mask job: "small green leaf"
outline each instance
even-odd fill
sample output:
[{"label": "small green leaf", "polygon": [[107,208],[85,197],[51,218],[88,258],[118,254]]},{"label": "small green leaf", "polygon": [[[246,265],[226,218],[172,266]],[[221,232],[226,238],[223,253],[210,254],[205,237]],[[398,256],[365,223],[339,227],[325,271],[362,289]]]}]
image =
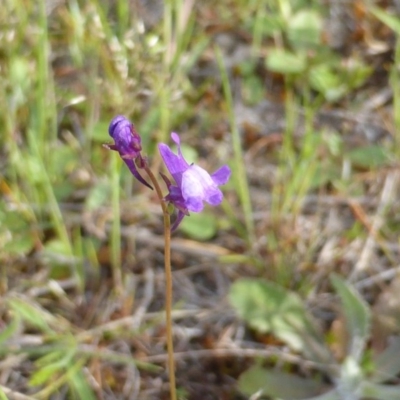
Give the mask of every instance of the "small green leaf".
[{"label": "small green leaf", "polygon": [[194,239],[206,241],[214,237],[217,231],[217,220],[214,215],[206,212],[200,213],[192,213],[189,217],[185,217],[180,226],[180,229],[189,236]]},{"label": "small green leaf", "polygon": [[11,255],[17,255],[21,256],[26,254],[30,252],[35,245],[35,241],[30,232],[27,230],[26,234],[22,234],[14,235],[11,240],[4,244],[2,251]]},{"label": "small green leaf", "polygon": [[1,223],[0,230],[0,254],[22,256],[31,251],[35,244],[34,236],[32,230],[33,221],[26,212],[10,210],[8,210],[5,204],[1,202],[0,207],[0,219]]},{"label": "small green leaf", "polygon": [[326,165],[318,165],[314,173],[310,187],[311,189],[315,189],[327,184],[328,183],[333,182],[341,176],[341,172],[339,167],[335,163],[327,162]]},{"label": "small green leaf", "polygon": [[301,10],[292,16],[288,22],[287,32],[289,40],[294,47],[305,47],[314,46],[320,44],[321,40],[322,25],[323,25],[322,17],[316,12],[312,10]]},{"label": "small green leaf", "polygon": [[371,66],[367,65],[361,60],[356,58],[352,58],[351,63],[346,64],[346,66],[342,66],[341,71],[344,76],[347,85],[350,89],[357,88],[362,85],[371,74],[373,72],[373,68]]},{"label": "small green leaf", "polygon": [[55,239],[47,241],[42,252],[43,261],[44,260],[47,262],[54,262],[63,264],[72,262],[73,258],[71,255],[70,250],[67,243],[66,244],[63,240]]},{"label": "small green leaf", "polygon": [[49,313],[43,309],[38,306],[33,305],[22,299],[16,298],[12,298],[8,300],[10,306],[18,316],[18,317],[44,332],[48,333],[52,332],[49,326],[50,322],[55,322],[54,317]]},{"label": "small green leaf", "polygon": [[43,367],[34,372],[31,376],[29,380],[30,385],[34,386],[38,386],[44,384],[48,381],[54,381],[62,372],[61,367],[62,369],[63,365],[59,363],[53,363],[55,364],[50,364]]},{"label": "small green leaf", "polygon": [[321,385],[315,380],[304,379],[288,373],[262,368],[258,366],[254,366],[241,375],[239,381],[239,388],[245,395],[250,396],[257,393],[274,398],[278,398],[284,400],[289,400],[304,399],[305,397],[316,396]]},{"label": "small green leaf", "polygon": [[335,389],[332,390],[327,392],[321,395],[315,397],[303,399],[304,400],[342,400],[342,398]]},{"label": "small green leaf", "polygon": [[284,19],[281,15],[277,13],[275,14],[270,11],[264,13],[260,16],[257,16],[256,19],[252,15],[249,19],[247,25],[252,28],[257,30],[260,35],[263,35],[271,37],[278,32],[284,31],[285,27],[285,23]]},{"label": "small green leaf", "polygon": [[38,368],[36,372],[33,373],[30,379],[30,384],[34,386],[38,386],[44,384],[49,381],[53,381],[57,377],[65,372],[73,361],[73,359],[76,353],[75,348],[70,349],[72,350],[56,350],[37,360],[36,364]]},{"label": "small green leaf", "polygon": [[328,101],[335,101],[339,99],[346,93],[347,89],[343,82],[338,75],[329,65],[324,64],[320,64],[315,66],[310,70],[309,75],[309,79],[311,87],[322,94]]},{"label": "small green leaf", "polygon": [[70,376],[69,383],[79,399],[95,400],[96,398],[91,388],[85,379],[84,374],[83,376],[82,370],[78,370]]},{"label": "small green leaf", "polygon": [[318,340],[318,336],[311,322],[311,318],[305,309],[302,300],[294,293],[290,292],[274,283],[251,279],[241,279],[233,284],[230,291],[229,296],[230,301],[237,311],[240,316],[253,328],[261,332],[266,333],[270,332],[296,350],[302,351],[312,358],[326,359],[327,355],[325,349]]},{"label": "small green leaf", "polygon": [[1,210],[1,214],[2,228],[7,227],[14,232],[19,232],[28,229],[30,224],[29,223],[24,213],[17,211]]},{"label": "small green leaf", "polygon": [[295,74],[304,72],[306,67],[306,59],[303,53],[293,53],[286,50],[280,49],[270,49],[266,61],[266,65],[269,70],[280,73],[285,74]]},{"label": "small green leaf", "polygon": [[389,400],[400,400],[400,385],[383,385],[374,383],[367,381],[361,383],[360,398],[366,399]]},{"label": "small green leaf", "polygon": [[400,372],[400,337],[391,338],[389,346],[382,352],[375,357],[374,361],[374,371],[370,379],[373,383],[381,383],[389,380],[396,377]]},{"label": "small green leaf", "polygon": [[49,277],[53,279],[63,279],[70,275],[72,271],[76,268],[77,264],[82,260],[78,255],[72,255],[70,249],[69,245],[62,240],[58,239],[53,239],[46,242],[46,243],[41,253],[41,258],[43,262],[49,267],[50,273]]},{"label": "small green leaf", "polygon": [[386,165],[390,162],[390,158],[388,152],[384,147],[377,145],[368,146],[357,148],[348,153],[349,160],[357,167],[366,168],[375,168],[380,167]]},{"label": "small green leaf", "polygon": [[370,311],[367,305],[360,295],[352,286],[337,275],[333,273],[331,280],[336,292],[339,296],[342,303],[342,308],[346,321],[346,325],[349,335],[349,356],[355,360],[360,361],[365,344],[370,334]]}]

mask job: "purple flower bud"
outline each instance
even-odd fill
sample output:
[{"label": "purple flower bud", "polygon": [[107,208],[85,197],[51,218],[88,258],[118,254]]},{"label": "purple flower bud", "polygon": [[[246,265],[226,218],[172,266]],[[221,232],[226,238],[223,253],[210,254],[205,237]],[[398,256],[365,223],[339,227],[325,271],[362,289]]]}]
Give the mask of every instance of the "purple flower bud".
[{"label": "purple flower bud", "polygon": [[109,132],[110,136],[114,139],[115,143],[114,145],[119,152],[122,158],[127,158],[136,159],[142,149],[141,144],[141,139],[135,129],[134,125],[127,119],[120,115],[114,118],[111,122],[109,128]]},{"label": "purple flower bud", "polygon": [[144,160],[140,153],[142,149],[141,144],[141,139],[134,126],[128,119],[121,115],[114,117],[109,126],[108,130],[110,135],[114,140],[114,144],[104,145],[107,148],[111,150],[117,151],[134,176],[143,184],[152,189],[152,188],[143,178],[139,173],[135,161],[136,161],[140,167],[144,162]]},{"label": "purple flower bud", "polygon": [[178,215],[176,220],[173,225],[172,230],[176,229],[185,215],[189,215],[189,211],[198,212],[202,211],[204,201],[213,206],[219,205],[222,201],[223,195],[218,186],[227,183],[231,173],[230,169],[226,164],[211,175],[202,168],[196,165],[189,165],[182,155],[179,135],[172,132],[171,137],[178,147],[178,154],[173,153],[169,146],[163,143],[159,144],[159,150],[167,168],[177,184],[173,185],[164,175],[163,178],[166,183],[169,193],[164,199],[173,204],[178,210]]}]

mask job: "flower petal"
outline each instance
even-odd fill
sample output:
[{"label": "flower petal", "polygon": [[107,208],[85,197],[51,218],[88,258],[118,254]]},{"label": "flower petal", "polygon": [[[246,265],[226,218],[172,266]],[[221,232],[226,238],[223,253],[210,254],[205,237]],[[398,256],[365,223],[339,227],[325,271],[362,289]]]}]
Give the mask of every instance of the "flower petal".
[{"label": "flower petal", "polygon": [[182,195],[182,192],[180,188],[174,185],[169,185],[168,188],[169,192],[167,196],[165,196],[165,200],[174,204],[176,208],[187,214],[188,214],[186,203]]},{"label": "flower petal", "polygon": [[120,122],[127,121],[127,120],[124,116],[120,115],[115,116],[110,123],[108,130],[110,136],[111,136],[113,139],[115,134],[117,125],[119,125]]},{"label": "flower petal", "polygon": [[220,205],[223,199],[223,194],[219,188],[217,187],[210,190],[207,192],[205,200],[211,205],[214,206]]},{"label": "flower petal", "polygon": [[185,215],[189,215],[189,211],[195,212],[199,212],[203,210],[205,201],[214,206],[219,205],[223,199],[223,194],[217,186],[227,183],[231,174],[231,170],[226,164],[210,175],[207,171],[200,167],[193,164],[189,165],[182,154],[179,135],[173,132],[170,136],[177,146],[179,154],[175,154],[170,147],[163,143],[158,145],[160,153],[168,170],[175,180],[176,184],[171,184],[167,177],[163,177],[169,192],[165,199],[168,203],[173,204],[178,211],[178,215],[172,229],[175,230]]},{"label": "flower petal", "polygon": [[171,227],[171,232],[175,231],[178,227],[182,221],[186,214],[181,211],[178,211],[177,217]]},{"label": "flower petal", "polygon": [[196,165],[192,165],[182,174],[182,195],[186,203],[188,210],[195,212],[200,212],[203,208],[203,201],[207,201],[210,205],[217,205],[221,203],[223,197],[222,193],[212,179],[208,172]]},{"label": "flower petal", "polygon": [[170,135],[175,144],[178,146],[178,152],[181,156],[180,138],[178,134],[174,132],[172,132],[171,135]]},{"label": "flower petal", "polygon": [[219,185],[223,185],[227,183],[230,177],[231,173],[229,166],[225,165],[224,165],[216,171],[212,174],[211,173],[211,177],[215,184]]},{"label": "flower petal", "polygon": [[143,184],[153,190],[152,186],[146,182],[137,169],[137,168],[134,161],[131,159],[123,158],[123,160],[128,167],[131,172],[137,180],[138,180]]},{"label": "flower petal", "polygon": [[120,153],[121,157],[135,159],[139,154],[142,149],[141,144],[141,139],[139,135],[136,131],[133,124],[126,118],[123,116],[119,115],[110,122],[109,128],[109,132],[110,136],[114,139],[114,146],[116,150]]},{"label": "flower petal", "polygon": [[163,159],[167,169],[174,178],[179,187],[181,185],[182,177],[182,173],[188,169],[189,165],[183,157],[181,152],[180,145],[179,136],[176,134],[171,134],[171,136],[175,142],[178,146],[178,156],[170,149],[170,147],[163,143],[158,144],[159,151]]}]

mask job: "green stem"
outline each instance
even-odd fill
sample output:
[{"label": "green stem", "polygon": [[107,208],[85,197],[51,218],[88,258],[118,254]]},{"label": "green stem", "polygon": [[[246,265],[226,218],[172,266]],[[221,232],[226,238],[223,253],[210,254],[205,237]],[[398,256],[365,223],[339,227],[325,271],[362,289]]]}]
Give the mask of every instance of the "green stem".
[{"label": "green stem", "polygon": [[168,352],[168,369],[170,385],[170,396],[171,400],[177,400],[175,377],[175,368],[172,329],[172,284],[171,261],[171,233],[170,216],[160,187],[154,175],[148,166],[145,164],[144,169],[153,184],[160,202],[163,214],[164,228],[164,260],[166,280],[166,303],[165,307],[166,313],[167,350]]}]

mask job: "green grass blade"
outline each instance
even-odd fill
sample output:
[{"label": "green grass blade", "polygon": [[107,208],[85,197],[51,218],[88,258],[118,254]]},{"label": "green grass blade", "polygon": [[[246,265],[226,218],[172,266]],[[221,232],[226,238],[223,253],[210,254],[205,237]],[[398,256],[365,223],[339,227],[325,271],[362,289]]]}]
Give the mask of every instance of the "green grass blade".
[{"label": "green grass blade", "polygon": [[231,89],[227,71],[224,65],[222,51],[216,46],[215,51],[221,76],[223,89],[227,105],[229,119],[232,133],[232,137],[234,156],[234,164],[233,177],[235,184],[243,210],[246,228],[249,242],[253,242],[255,237],[252,206],[251,203],[249,186],[246,173],[246,168],[244,164],[244,160],[240,135],[237,125],[234,112],[234,107]]}]

